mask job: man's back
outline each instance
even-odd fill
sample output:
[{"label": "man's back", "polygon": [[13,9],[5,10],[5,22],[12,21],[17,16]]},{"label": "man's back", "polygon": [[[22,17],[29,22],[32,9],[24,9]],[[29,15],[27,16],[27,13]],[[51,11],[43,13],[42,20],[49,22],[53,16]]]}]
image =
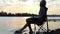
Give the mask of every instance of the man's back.
[{"label": "man's back", "polygon": [[47,15],[47,8],[45,7],[41,7],[39,13],[39,18],[41,19],[45,19],[45,18]]}]

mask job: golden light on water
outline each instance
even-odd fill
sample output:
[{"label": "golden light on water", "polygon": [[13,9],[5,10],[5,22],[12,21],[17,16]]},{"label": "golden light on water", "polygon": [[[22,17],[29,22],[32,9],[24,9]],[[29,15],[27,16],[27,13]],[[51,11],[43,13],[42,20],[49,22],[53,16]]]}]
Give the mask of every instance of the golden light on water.
[{"label": "golden light on water", "polygon": [[[8,23],[6,24],[10,26],[8,27],[15,29],[19,29],[23,27],[26,23],[26,19],[23,17],[21,18],[15,18]],[[53,22],[48,22],[49,24],[49,29],[55,29],[60,28],[59,20],[58,22],[55,22],[51,21]],[[43,27],[46,28],[47,28],[46,22],[47,23],[46,21]],[[34,28],[34,24],[30,25],[33,27],[31,28]]]},{"label": "golden light on water", "polygon": [[[5,30],[7,31],[5,32],[9,31],[13,31],[14,29],[14,32],[17,28],[19,30],[21,28],[26,24],[26,18],[30,18],[28,17],[0,17],[0,28],[1,26],[0,31],[2,31],[2,29],[5,33],[4,29]],[[48,22],[49,23],[49,29],[55,29],[60,28],[60,23],[59,25],[60,21],[55,22],[51,21],[52,22]],[[46,21],[43,27],[46,28],[47,28],[47,27],[46,23],[48,23]],[[34,28],[34,24],[33,23],[32,28]],[[37,26],[36,28],[38,28]]]}]

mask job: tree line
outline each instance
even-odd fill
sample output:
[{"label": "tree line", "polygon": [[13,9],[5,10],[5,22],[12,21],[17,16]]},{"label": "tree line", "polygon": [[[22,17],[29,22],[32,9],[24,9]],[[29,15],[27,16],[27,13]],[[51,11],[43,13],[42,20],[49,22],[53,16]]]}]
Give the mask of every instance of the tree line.
[{"label": "tree line", "polygon": [[38,16],[36,14],[24,13],[18,13],[12,14],[14,13],[9,13],[2,11],[0,12],[0,16]]},{"label": "tree line", "polygon": [[[33,14],[27,13],[18,13],[12,14],[14,13],[9,13],[2,11],[0,12],[0,16],[39,16],[37,14]],[[60,17],[60,15],[46,15],[49,17]]]}]

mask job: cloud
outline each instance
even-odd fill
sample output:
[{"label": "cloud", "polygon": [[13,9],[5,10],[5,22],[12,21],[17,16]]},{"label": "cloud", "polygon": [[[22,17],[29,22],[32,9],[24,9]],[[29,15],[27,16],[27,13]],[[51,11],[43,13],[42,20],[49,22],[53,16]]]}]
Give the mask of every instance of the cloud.
[{"label": "cloud", "polygon": [[15,1],[13,0],[0,0],[0,8],[1,8],[13,5],[14,4],[16,4],[16,0]]},{"label": "cloud", "polygon": [[[2,8],[2,10],[10,12],[9,11],[11,12],[14,13],[14,12],[19,12],[19,11],[22,11],[20,12],[21,13],[25,11],[27,12],[29,11],[29,13],[32,13],[31,11],[33,11],[33,14],[35,12],[36,13],[39,13],[35,11],[38,11],[39,10],[39,6],[38,6],[40,1],[39,0],[0,0],[0,8]],[[60,0],[46,0],[47,1],[47,6],[48,8],[51,9],[52,12],[54,10],[55,11],[55,10],[58,10],[59,11],[60,8],[58,8],[60,6]],[[54,9],[52,10],[52,8],[58,8],[58,9]],[[50,6],[52,6],[50,7]],[[28,10],[27,10],[28,9]],[[50,10],[49,10],[50,11]],[[50,12],[49,13],[50,13]]]},{"label": "cloud", "polygon": [[46,0],[48,5],[53,5],[60,6],[60,0]]}]

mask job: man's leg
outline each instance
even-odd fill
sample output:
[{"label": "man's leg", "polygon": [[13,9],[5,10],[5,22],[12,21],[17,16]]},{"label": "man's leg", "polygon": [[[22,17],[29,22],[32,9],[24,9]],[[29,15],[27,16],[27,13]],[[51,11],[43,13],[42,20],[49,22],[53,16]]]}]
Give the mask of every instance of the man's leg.
[{"label": "man's leg", "polygon": [[27,20],[26,18],[26,23],[22,29],[20,29],[20,31],[24,30],[28,25],[30,31],[32,31],[31,27],[30,23],[31,25],[30,21],[32,20],[29,18]]},{"label": "man's leg", "polygon": [[27,20],[26,18],[26,22],[25,26],[21,29],[20,30],[21,33],[23,29],[24,30],[28,25],[30,32],[30,34],[32,34],[33,30],[32,32],[31,23],[30,24],[31,20],[29,17]]},{"label": "man's leg", "polygon": [[33,32],[31,26],[33,20],[34,19],[30,18],[25,21],[27,22],[30,32],[29,30],[29,34],[33,34]]},{"label": "man's leg", "polygon": [[25,24],[25,26],[21,29],[14,32],[16,34],[22,34],[22,32],[27,26],[27,24]]},{"label": "man's leg", "polygon": [[33,34],[32,27],[31,29],[31,24],[29,23],[27,23],[29,28],[29,34]]},{"label": "man's leg", "polygon": [[21,32],[29,25],[25,24],[23,28],[20,29],[20,33]]},{"label": "man's leg", "polygon": [[30,32],[32,31],[31,24],[28,25]]}]

